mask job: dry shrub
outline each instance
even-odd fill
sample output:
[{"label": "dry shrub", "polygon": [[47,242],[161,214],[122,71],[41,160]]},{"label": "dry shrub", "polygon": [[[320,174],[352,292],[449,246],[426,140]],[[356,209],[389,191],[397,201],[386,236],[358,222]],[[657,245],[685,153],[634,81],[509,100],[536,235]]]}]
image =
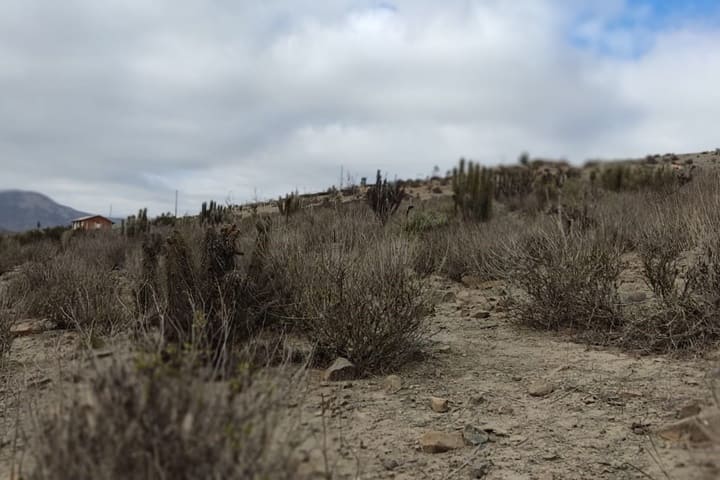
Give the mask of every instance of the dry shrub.
[{"label": "dry shrub", "polygon": [[507,267],[505,245],[520,235],[527,226],[518,217],[508,216],[503,218],[498,218],[481,225],[456,222],[425,232],[417,237],[413,267],[421,275],[439,274],[459,282],[465,274],[488,280],[497,279]]},{"label": "dry shrub", "polygon": [[648,216],[649,220],[644,225],[640,225],[638,237],[636,242],[637,248],[642,264],[643,277],[649,288],[661,299],[668,299],[676,293],[676,281],[680,272],[679,267],[682,253],[689,247],[689,240],[687,231],[680,215],[677,215],[677,208],[673,211],[667,204],[661,206]]},{"label": "dry shrub", "polygon": [[[0,370],[2,366],[4,358],[10,348],[11,340],[12,339],[10,330],[13,318],[9,305],[6,305],[7,301],[0,297]],[[2,294],[1,290],[0,294]]]},{"label": "dry shrub", "polygon": [[25,266],[19,274],[11,280],[8,289],[9,296],[19,313],[34,318],[47,318],[62,327],[77,328],[91,335],[102,334],[112,334],[126,327],[130,321],[129,310],[124,303],[129,300],[125,295],[118,273],[107,269],[79,255],[66,252],[44,263],[32,263]]},{"label": "dry shrub", "polygon": [[717,346],[720,339],[720,236],[714,236],[704,245],[699,255],[685,270],[685,282],[675,281],[678,274],[678,251],[667,239],[673,235],[659,236],[653,252],[658,263],[666,262],[667,267],[657,270],[645,270],[646,281],[652,285],[659,285],[655,290],[659,297],[658,301],[633,315],[632,320],[628,324],[622,340],[625,347],[650,353],[687,352],[702,352]]},{"label": "dry shrub", "polygon": [[318,359],[327,361],[339,356],[350,358],[363,373],[377,373],[400,368],[418,352],[427,332],[424,319],[430,310],[424,287],[411,271],[413,252],[406,240],[380,239],[360,249],[348,250],[341,245],[306,253],[299,250],[291,261],[290,266],[295,316],[300,319],[302,332],[316,344]]},{"label": "dry shrub", "polygon": [[606,342],[617,334],[623,324],[623,316],[619,307],[618,281],[621,270],[621,258],[622,250],[615,240],[597,232],[563,234],[559,229],[544,228],[534,233],[511,248],[507,255],[513,257],[514,268],[509,271],[509,280],[524,291],[526,298],[517,300],[514,306],[519,319],[524,324],[544,329],[572,329],[594,341]]},{"label": "dry shrub", "polygon": [[29,262],[43,262],[48,260],[57,254],[59,250],[59,243],[49,240],[43,240],[23,245],[12,237],[4,237],[0,236],[0,275],[9,272],[17,267]]},{"label": "dry shrub", "polygon": [[215,384],[201,381],[184,370],[170,371],[163,367],[136,370],[115,365],[95,377],[84,396],[79,394],[60,402],[54,413],[40,420],[37,437],[32,447],[35,465],[28,479],[86,480],[107,479],[271,479],[294,478],[289,439],[279,430],[280,404],[295,382],[284,373],[272,372],[274,378],[250,378],[246,376],[232,384]]}]

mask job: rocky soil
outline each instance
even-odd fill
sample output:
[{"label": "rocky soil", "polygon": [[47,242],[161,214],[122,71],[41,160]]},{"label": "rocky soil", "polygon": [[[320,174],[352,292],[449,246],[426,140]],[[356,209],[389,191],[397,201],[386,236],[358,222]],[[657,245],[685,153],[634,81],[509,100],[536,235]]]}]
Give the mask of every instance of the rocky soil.
[{"label": "rocky soil", "polygon": [[[713,405],[708,373],[716,366],[713,354],[703,359],[682,360],[669,357],[638,357],[613,350],[585,346],[560,333],[523,330],[510,322],[500,300],[506,286],[497,282],[462,285],[433,278],[434,289],[440,301],[430,324],[433,333],[425,358],[390,376],[349,381],[343,373],[310,372],[308,393],[296,407],[301,411],[300,429],[305,439],[298,453],[301,464],[299,477],[321,479],[329,469],[334,478],[349,479],[590,479],[703,479],[720,478],[719,450],[684,432],[657,435],[663,427]],[[122,342],[86,355],[78,333],[49,330],[41,325],[38,331],[26,328],[15,340],[0,385],[0,478],[11,478],[11,462],[21,460],[26,434],[32,430],[32,414],[52,406],[48,401],[56,389],[82,381],[83,374],[92,364],[127,354]],[[624,287],[634,295],[643,287],[631,280]]]}]

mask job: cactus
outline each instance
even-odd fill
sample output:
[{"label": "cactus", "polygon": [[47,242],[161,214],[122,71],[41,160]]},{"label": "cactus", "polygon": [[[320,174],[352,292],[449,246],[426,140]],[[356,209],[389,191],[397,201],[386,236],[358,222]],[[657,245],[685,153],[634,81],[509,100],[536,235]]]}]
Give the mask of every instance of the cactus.
[{"label": "cactus", "polygon": [[224,223],[229,212],[229,208],[218,204],[214,201],[210,201],[208,205],[207,201],[202,203],[199,218],[200,224],[208,224],[215,225]]},{"label": "cactus", "polygon": [[405,190],[400,182],[387,183],[387,179],[383,179],[380,170],[377,170],[376,183],[368,189],[366,198],[369,205],[383,225],[387,223],[391,215],[397,211],[405,195]]},{"label": "cactus", "polygon": [[465,159],[461,159],[458,166],[452,171],[452,183],[455,212],[460,212],[464,220],[486,221],[491,217],[494,191],[494,185],[491,171],[472,162],[466,162]]},{"label": "cactus", "polygon": [[288,221],[290,216],[296,213],[301,209],[302,205],[300,197],[297,192],[293,192],[283,197],[278,197],[278,208],[281,215],[285,216],[286,222]]}]

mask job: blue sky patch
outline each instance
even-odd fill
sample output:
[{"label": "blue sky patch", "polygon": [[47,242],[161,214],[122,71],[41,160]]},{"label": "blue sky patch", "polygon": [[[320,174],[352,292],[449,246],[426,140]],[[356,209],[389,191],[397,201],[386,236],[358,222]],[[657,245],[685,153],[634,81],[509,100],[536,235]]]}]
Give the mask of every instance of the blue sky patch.
[{"label": "blue sky patch", "polygon": [[580,16],[568,37],[572,45],[582,49],[590,50],[599,55],[632,59],[641,57],[652,48],[655,35],[660,32],[671,30],[692,24],[705,28],[720,28],[720,2],[716,0],[626,0],[625,8],[615,16],[600,18],[587,13]]}]

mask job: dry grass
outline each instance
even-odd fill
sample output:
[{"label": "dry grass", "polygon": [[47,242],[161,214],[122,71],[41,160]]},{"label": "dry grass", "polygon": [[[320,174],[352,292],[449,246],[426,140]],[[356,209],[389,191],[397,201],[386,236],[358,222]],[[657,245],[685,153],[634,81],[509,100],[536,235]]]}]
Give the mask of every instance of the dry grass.
[{"label": "dry grass", "polygon": [[294,478],[291,437],[279,428],[282,411],[282,399],[297,382],[285,372],[274,372],[273,378],[260,378],[243,375],[230,384],[216,384],[205,382],[185,370],[172,371],[162,366],[148,367],[138,370],[114,364],[109,370],[98,373],[86,392],[79,392],[61,400],[54,413],[42,417],[31,450],[35,466],[27,479],[85,480],[106,479],[270,479]]}]

